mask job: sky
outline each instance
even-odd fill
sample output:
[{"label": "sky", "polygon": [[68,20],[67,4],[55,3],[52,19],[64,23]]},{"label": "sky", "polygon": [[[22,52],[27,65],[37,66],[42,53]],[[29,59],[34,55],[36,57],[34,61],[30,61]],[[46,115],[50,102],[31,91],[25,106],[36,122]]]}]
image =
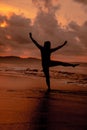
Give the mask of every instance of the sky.
[{"label": "sky", "polygon": [[65,39],[66,40],[68,41],[67,45],[52,54],[52,59],[64,61],[70,61],[74,62],[79,61],[83,61],[83,62],[87,61],[87,9],[87,0],[1,0],[0,3],[0,56],[19,56],[24,58],[27,57],[33,57],[40,58],[40,53],[36,46],[34,45],[29,37],[29,32],[32,32],[33,37],[37,42],[43,46],[44,45],[44,41],[48,41],[48,39],[51,43],[52,48],[60,45],[64,43]]}]

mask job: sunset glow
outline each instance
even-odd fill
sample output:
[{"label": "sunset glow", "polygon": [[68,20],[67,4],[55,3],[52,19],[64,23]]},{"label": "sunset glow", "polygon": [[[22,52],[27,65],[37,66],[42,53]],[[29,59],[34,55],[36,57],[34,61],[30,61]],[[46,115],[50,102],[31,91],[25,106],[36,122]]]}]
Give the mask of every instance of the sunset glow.
[{"label": "sunset glow", "polygon": [[4,28],[8,26],[8,23],[7,25],[6,21],[2,22],[2,24],[1,22],[0,27]]},{"label": "sunset glow", "polygon": [[[64,49],[59,51],[59,52],[54,54],[54,59],[56,58],[55,57],[61,54],[66,57],[69,56],[78,57],[77,60],[82,60],[86,59],[87,53],[86,49],[87,45],[86,40],[87,42],[87,35],[86,37],[87,31],[87,18],[85,1],[81,2],[78,0],[67,0],[65,3],[65,0],[58,0],[60,1],[52,0],[48,1],[46,0],[42,1],[38,0],[23,0],[19,1],[17,0],[13,1],[7,0],[9,1],[4,0],[0,2],[0,29],[1,27],[0,34],[1,36],[0,55],[9,55],[9,54],[14,55],[25,57],[31,56],[30,57],[34,56],[38,57],[38,54],[40,58],[40,56],[35,48],[35,47],[29,38],[28,33],[32,32],[34,38],[36,39],[42,46],[45,40],[50,40],[52,43],[52,47],[55,47],[61,44],[67,39],[68,43]],[[7,51],[4,49],[6,45],[11,47],[12,49],[8,51],[9,53],[7,54]],[[33,47],[35,51],[35,53],[32,53]],[[82,57],[84,58],[79,58]]]},{"label": "sunset glow", "polygon": [[8,5],[0,4],[0,10],[1,14],[6,15],[10,14],[8,13],[15,11],[13,12],[18,12],[18,9],[12,7]]},{"label": "sunset glow", "polygon": [[[26,10],[26,7],[22,9],[17,7],[5,4],[0,4],[0,13],[9,17],[10,15],[10,14],[14,13],[24,15],[26,17],[28,17],[34,19],[36,17],[37,11],[35,8],[32,12],[32,8],[30,9],[28,10],[30,11]],[[29,6],[29,8],[30,8],[30,7]]]}]

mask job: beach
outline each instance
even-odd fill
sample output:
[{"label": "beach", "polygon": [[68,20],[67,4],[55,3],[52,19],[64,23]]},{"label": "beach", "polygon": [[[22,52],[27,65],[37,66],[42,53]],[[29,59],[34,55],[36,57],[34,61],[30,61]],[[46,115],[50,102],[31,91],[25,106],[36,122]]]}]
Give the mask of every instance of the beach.
[{"label": "beach", "polygon": [[40,66],[38,69],[39,63],[36,63],[32,68],[29,61],[28,66],[26,62],[26,64],[12,63],[6,64],[8,63],[0,63],[0,112],[0,130],[54,130],[86,130],[87,128],[87,78],[86,67],[84,70],[80,67],[74,68],[65,69],[59,68],[57,71],[55,68],[50,69],[51,91],[47,91],[47,86],[46,84],[44,75]]}]

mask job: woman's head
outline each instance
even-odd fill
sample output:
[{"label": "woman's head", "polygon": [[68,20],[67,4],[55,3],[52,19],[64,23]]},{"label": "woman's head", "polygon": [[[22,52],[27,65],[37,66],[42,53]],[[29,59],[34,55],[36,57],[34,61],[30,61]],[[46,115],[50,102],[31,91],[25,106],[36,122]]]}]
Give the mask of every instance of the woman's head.
[{"label": "woman's head", "polygon": [[44,43],[44,47],[49,48],[50,48],[51,44],[50,41],[45,41]]}]

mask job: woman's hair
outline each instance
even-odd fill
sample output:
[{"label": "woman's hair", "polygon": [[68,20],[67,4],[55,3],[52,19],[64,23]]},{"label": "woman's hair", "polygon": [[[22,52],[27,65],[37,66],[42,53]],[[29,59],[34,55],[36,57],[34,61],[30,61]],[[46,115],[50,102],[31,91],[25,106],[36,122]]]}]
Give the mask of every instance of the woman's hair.
[{"label": "woman's hair", "polygon": [[50,47],[51,45],[50,41],[45,41],[44,44],[45,47]]}]

